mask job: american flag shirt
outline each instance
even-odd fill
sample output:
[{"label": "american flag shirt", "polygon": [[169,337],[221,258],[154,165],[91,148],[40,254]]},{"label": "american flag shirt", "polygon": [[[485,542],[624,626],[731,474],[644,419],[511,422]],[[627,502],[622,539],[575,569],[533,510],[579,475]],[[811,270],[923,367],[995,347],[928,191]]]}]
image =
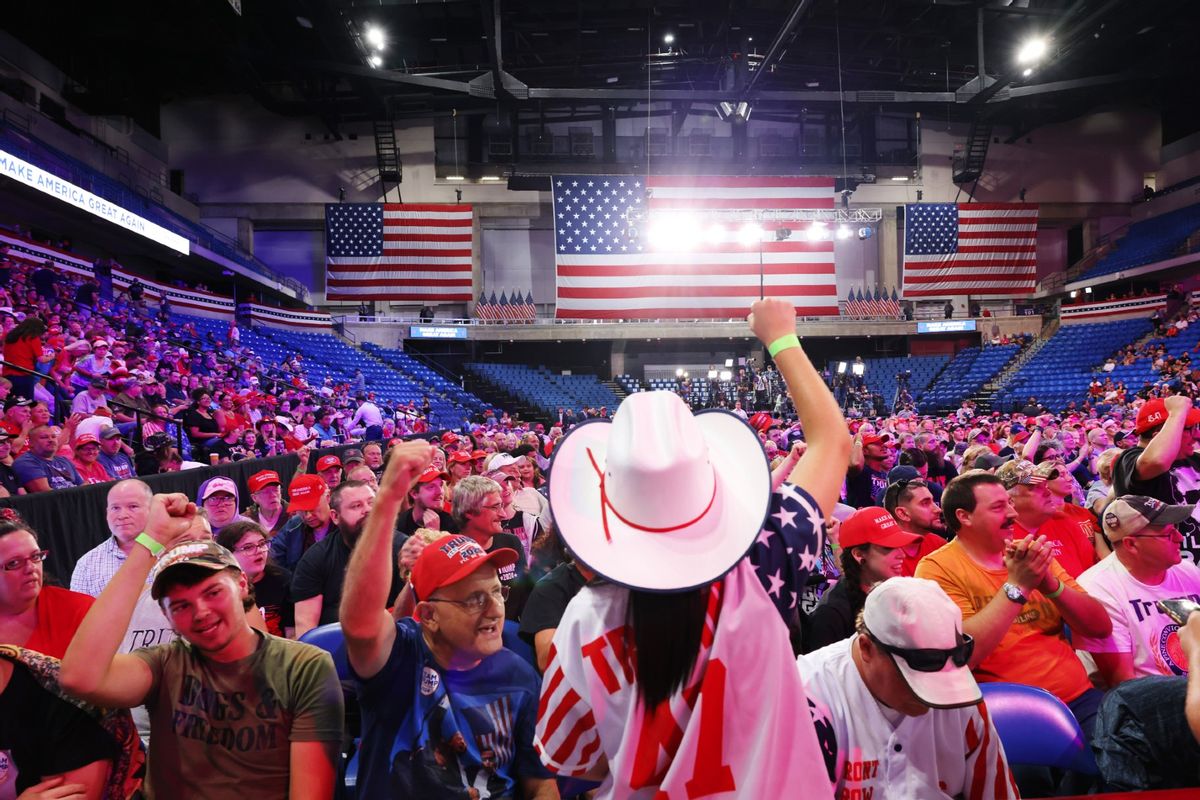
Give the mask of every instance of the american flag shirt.
[{"label": "american flag shirt", "polygon": [[784,621],[791,616],[821,550],[824,519],[814,499],[801,488],[785,483],[773,494],[766,523],[746,557],[710,589],[706,623],[695,668],[685,687],[649,714],[639,700],[631,654],[625,648],[629,589],[609,584],[585,586],[570,603],[557,630],[541,692],[535,746],[545,764],[561,776],[582,776],[605,759],[609,770],[596,796],[636,800],[681,800],[693,798],[830,798],[832,794],[804,691]]},{"label": "american flag shirt", "polygon": [[512,798],[519,778],[549,777],[532,748],[539,678],[531,665],[505,648],[469,670],[442,670],[424,643],[419,625],[412,619],[399,620],[392,653],[383,669],[370,679],[356,681],[362,712],[362,740],[358,778],[358,796],[375,800],[446,800],[462,798]]}]

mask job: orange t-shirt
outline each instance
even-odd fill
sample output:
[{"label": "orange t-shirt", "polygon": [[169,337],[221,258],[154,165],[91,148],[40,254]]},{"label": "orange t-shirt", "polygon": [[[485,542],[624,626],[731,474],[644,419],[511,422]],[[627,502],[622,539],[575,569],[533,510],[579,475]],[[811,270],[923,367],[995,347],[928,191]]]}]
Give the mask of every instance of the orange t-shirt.
[{"label": "orange t-shirt", "polygon": [[947,544],[947,540],[935,533],[925,533],[915,556],[904,555],[902,565],[902,576],[909,577],[913,576],[918,562],[926,556],[936,551]]},{"label": "orange t-shirt", "polygon": [[[1097,530],[1095,518],[1089,511],[1078,506],[1067,504],[1034,532],[1036,536],[1045,535],[1054,550],[1054,557],[1072,578],[1077,578],[1083,571],[1096,564],[1095,541]],[[1023,538],[1031,532],[1023,527],[1019,522],[1014,522],[1013,539]]]},{"label": "orange t-shirt", "polygon": [[23,646],[28,649],[61,659],[83,619],[95,601],[91,596],[52,586],[43,586],[36,603],[37,620],[35,629],[29,639]]},{"label": "orange t-shirt", "polygon": [[[1063,621],[1054,603],[1035,590],[994,651],[972,671],[980,682],[1012,682],[1043,688],[1069,703],[1092,687],[1086,671],[1063,634]],[[957,539],[920,561],[916,570],[916,577],[934,580],[962,609],[964,619],[969,619],[989,604],[1007,580],[1007,570],[983,568],[968,555]],[[1054,575],[1075,591],[1083,591],[1061,565],[1054,561],[1051,566]]]}]

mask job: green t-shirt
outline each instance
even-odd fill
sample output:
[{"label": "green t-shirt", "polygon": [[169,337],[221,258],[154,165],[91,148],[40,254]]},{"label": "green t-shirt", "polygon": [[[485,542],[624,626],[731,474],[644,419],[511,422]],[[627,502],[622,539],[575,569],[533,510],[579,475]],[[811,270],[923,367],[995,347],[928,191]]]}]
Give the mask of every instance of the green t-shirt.
[{"label": "green t-shirt", "polygon": [[151,724],[148,776],[145,790],[147,798],[225,800],[287,797],[290,771],[290,741],[342,741],[344,696],[330,655],[316,647],[256,632],[261,640],[254,654],[232,663],[219,663],[204,658],[182,639],[132,652],[152,669],[153,682],[145,700]]}]

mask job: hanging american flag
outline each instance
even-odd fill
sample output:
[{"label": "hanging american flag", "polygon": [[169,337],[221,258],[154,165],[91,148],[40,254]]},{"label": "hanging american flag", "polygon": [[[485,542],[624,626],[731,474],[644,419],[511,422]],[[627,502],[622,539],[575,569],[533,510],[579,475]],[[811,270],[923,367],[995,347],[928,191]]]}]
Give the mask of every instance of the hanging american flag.
[{"label": "hanging american flag", "polygon": [[950,203],[906,204],[905,218],[903,294],[906,298],[975,295],[1003,296],[1032,293],[1036,289],[1038,205],[1034,204]]},{"label": "hanging american flag", "polygon": [[[760,293],[760,246],[739,244],[733,234],[720,244],[696,243],[691,250],[661,250],[631,233],[630,210],[636,220],[649,212],[703,215],[707,212],[728,212],[778,210],[831,209],[835,206],[832,177],[793,177],[599,176],[555,176],[552,181],[557,269],[557,317],[598,319],[671,318],[740,318]],[[801,316],[838,315],[838,301],[834,275],[834,249],[832,241],[810,241],[797,231],[797,222],[764,222],[763,229],[789,228],[797,232],[787,241],[765,241],[760,245],[766,295],[790,298]],[[727,223],[735,234],[740,223]]]},{"label": "hanging american flag", "polygon": [[435,204],[331,204],[326,206],[326,297],[331,300],[380,300],[426,302],[468,302],[473,298],[472,276],[473,214],[471,205]]},{"label": "hanging american flag", "polygon": [[474,307],[474,315],[476,319],[487,320],[489,317],[490,309],[488,305],[486,292],[481,292],[480,296]]}]

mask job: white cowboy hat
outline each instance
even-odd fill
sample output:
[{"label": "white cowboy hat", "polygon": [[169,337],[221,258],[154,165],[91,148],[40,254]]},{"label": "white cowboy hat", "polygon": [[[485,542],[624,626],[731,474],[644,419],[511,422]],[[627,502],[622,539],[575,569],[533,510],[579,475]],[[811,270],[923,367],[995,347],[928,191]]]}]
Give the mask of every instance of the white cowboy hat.
[{"label": "white cowboy hat", "polygon": [[770,501],[770,468],[756,434],[743,419],[729,412],[716,410],[692,414],[677,395],[666,390],[635,393],[624,400],[611,420],[596,419],[577,426],[558,443],[550,469],[549,494],[551,509],[565,543],[579,561],[614,583],[651,591],[680,591],[716,581],[736,565],[756,540],[768,513]]}]

